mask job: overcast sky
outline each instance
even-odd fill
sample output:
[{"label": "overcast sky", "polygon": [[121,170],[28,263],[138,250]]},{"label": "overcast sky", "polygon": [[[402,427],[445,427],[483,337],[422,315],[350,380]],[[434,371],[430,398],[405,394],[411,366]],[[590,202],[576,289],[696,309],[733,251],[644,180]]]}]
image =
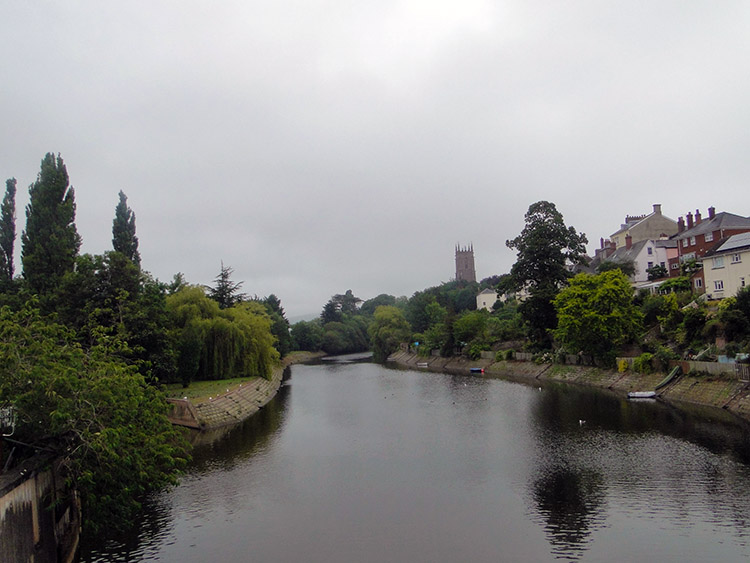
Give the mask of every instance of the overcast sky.
[{"label": "overcast sky", "polygon": [[478,278],[508,272],[516,257],[504,242],[520,233],[529,204],[545,199],[555,203],[568,224],[588,235],[590,252],[618,228],[625,215],[649,213],[656,202],[673,219],[699,208],[750,215],[750,3],[743,1],[442,1],[278,0],[272,1],[0,1],[0,179],[17,178],[18,256],[28,194],[46,152],[61,153],[75,189],[82,252],[99,253],[111,249],[111,228],[120,189],[135,214],[143,267],[164,282],[182,271],[190,283],[211,284],[224,261],[249,295],[277,294],[290,317],[318,313],[332,294],[351,290],[364,300],[382,293],[406,296],[454,277],[454,245],[473,243]]}]

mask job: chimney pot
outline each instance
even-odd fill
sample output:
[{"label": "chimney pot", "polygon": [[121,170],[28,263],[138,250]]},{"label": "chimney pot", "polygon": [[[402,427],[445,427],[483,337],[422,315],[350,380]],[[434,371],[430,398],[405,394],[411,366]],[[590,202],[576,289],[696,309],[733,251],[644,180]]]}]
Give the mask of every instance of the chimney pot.
[{"label": "chimney pot", "polygon": [[712,206],[708,208],[709,218],[709,219],[713,219],[715,215],[715,208]]}]

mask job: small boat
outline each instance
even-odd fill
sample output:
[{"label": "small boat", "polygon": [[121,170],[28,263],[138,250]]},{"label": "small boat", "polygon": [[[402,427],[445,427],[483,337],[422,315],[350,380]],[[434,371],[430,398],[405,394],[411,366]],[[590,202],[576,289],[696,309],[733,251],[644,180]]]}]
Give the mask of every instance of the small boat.
[{"label": "small boat", "polygon": [[656,398],[656,391],[635,391],[633,392],[629,392],[627,396],[630,399],[649,399]]},{"label": "small boat", "polygon": [[484,369],[483,368],[479,368],[475,367],[474,368],[470,368],[470,373],[477,374],[482,374],[484,373]]},{"label": "small boat", "polygon": [[419,362],[415,365],[420,368],[427,368],[429,364],[426,362]]}]

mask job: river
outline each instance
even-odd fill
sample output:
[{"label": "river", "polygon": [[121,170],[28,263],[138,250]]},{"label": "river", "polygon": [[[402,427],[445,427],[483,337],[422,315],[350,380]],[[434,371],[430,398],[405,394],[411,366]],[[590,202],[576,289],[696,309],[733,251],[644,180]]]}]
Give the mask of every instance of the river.
[{"label": "river", "polygon": [[215,442],[196,448],[193,462],[178,486],[156,495],[145,504],[143,522],[128,535],[101,544],[84,546],[81,562],[138,561],[193,562],[280,561],[333,562],[440,561],[737,561],[750,559],[750,440],[747,426],[728,417],[710,418],[704,413],[682,411],[654,401],[631,402],[605,392],[556,383],[537,387],[505,380],[389,369],[370,362],[295,366],[275,399],[256,415]]}]

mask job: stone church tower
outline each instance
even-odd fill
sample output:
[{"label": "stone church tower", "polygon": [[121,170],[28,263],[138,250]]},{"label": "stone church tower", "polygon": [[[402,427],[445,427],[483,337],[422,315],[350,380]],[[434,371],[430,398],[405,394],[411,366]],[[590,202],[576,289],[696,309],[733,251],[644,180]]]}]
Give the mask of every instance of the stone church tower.
[{"label": "stone church tower", "polygon": [[473,244],[467,247],[463,248],[456,244],[455,255],[456,273],[455,277],[456,281],[465,281],[476,282],[476,276],[474,258]]}]

